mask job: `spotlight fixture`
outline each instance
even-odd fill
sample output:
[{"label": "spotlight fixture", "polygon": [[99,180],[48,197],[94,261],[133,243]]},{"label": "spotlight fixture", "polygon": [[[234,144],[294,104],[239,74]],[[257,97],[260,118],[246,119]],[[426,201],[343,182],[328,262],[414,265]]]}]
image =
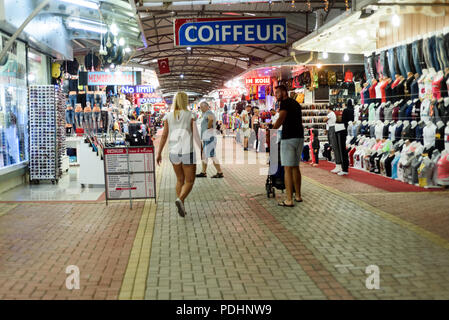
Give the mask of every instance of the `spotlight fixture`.
[{"label": "spotlight fixture", "polygon": [[182,75],[181,73],[180,78],[183,79],[184,77],[183,73]]},{"label": "spotlight fixture", "polygon": [[395,14],[392,16],[392,20],[391,21],[393,26],[395,27],[399,27],[401,23],[400,17],[396,14]]},{"label": "spotlight fixture", "polygon": [[349,56],[346,52],[344,56],[344,60],[345,62],[349,61]]},{"label": "spotlight fixture", "polygon": [[322,56],[325,60],[326,59],[328,58],[328,54],[325,50],[322,54]]}]

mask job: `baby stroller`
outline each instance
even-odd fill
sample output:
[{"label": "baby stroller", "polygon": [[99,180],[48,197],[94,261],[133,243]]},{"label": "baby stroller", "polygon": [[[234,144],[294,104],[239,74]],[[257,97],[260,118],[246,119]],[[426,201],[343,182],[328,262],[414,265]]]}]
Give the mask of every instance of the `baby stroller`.
[{"label": "baby stroller", "polygon": [[[284,168],[281,164],[280,157],[280,143],[275,143],[276,139],[270,145],[278,148],[278,152],[277,167],[274,167],[275,164],[272,164],[270,158],[269,164],[268,177],[267,175],[266,186],[267,198],[271,197],[275,198],[275,189],[282,190],[282,193],[285,189],[284,176]],[[277,138],[274,136],[270,138]]]}]

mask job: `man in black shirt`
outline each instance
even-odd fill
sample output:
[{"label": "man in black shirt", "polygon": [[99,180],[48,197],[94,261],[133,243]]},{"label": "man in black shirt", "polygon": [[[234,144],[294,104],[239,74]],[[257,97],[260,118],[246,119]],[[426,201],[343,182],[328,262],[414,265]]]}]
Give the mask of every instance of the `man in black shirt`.
[{"label": "man in black shirt", "polygon": [[279,85],[275,89],[276,98],[280,104],[279,118],[273,126],[273,129],[278,129],[282,124],[281,149],[280,153],[281,157],[281,165],[284,166],[285,172],[284,176],[286,191],[286,200],[278,204],[281,206],[290,207],[294,207],[293,198],[293,186],[295,191],[295,197],[294,201],[298,202],[302,202],[301,193],[301,174],[299,165],[304,143],[304,130],[302,122],[302,117],[301,106],[293,99],[288,97],[287,88],[283,85]]}]

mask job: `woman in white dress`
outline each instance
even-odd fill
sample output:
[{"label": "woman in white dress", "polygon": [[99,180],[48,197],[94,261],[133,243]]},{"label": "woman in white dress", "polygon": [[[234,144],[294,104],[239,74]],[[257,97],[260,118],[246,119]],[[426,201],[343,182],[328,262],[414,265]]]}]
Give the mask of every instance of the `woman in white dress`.
[{"label": "woman in white dress", "polygon": [[182,92],[178,92],[175,97],[173,105],[173,110],[167,114],[164,119],[164,127],[156,161],[160,165],[162,158],[162,152],[168,138],[169,142],[169,158],[175,172],[177,179],[176,190],[177,198],[175,202],[181,217],[184,217],[186,213],[184,205],[185,200],[191,191],[194,185],[196,169],[196,158],[193,143],[194,139],[198,146],[201,145],[197,127],[195,124],[196,118],[194,114],[187,109],[188,103],[188,97],[186,93]]}]

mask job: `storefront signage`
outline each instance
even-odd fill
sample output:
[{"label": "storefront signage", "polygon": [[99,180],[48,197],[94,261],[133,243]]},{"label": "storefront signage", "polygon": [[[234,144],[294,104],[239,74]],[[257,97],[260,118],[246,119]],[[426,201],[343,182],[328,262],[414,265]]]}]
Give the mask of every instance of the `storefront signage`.
[{"label": "storefront signage", "polygon": [[246,81],[246,85],[269,85],[270,83],[270,77],[258,77],[256,78],[247,78]]},{"label": "storefront signage", "polygon": [[149,85],[130,86],[126,85],[121,87],[121,92],[124,94],[132,94],[149,93],[153,93],[155,88]]},{"label": "storefront signage", "polygon": [[154,103],[159,103],[163,101],[164,100],[160,97],[155,97],[151,98],[140,98],[139,100],[139,104],[144,104],[149,103],[153,104]]},{"label": "storefront signage", "polygon": [[222,99],[230,99],[234,97],[239,95],[240,94],[238,90],[236,89],[222,89],[218,91],[219,97]]},{"label": "storefront signage", "polygon": [[250,18],[247,17],[243,18],[208,18],[186,19],[175,19],[174,23],[175,39],[175,46],[196,46],[219,45],[237,45],[272,44],[283,44],[287,43],[287,26],[285,18],[262,18],[258,17]]},{"label": "storefront signage", "polygon": [[130,85],[132,86],[136,84],[136,76],[135,72],[88,72],[88,84],[93,86],[98,85]]}]

